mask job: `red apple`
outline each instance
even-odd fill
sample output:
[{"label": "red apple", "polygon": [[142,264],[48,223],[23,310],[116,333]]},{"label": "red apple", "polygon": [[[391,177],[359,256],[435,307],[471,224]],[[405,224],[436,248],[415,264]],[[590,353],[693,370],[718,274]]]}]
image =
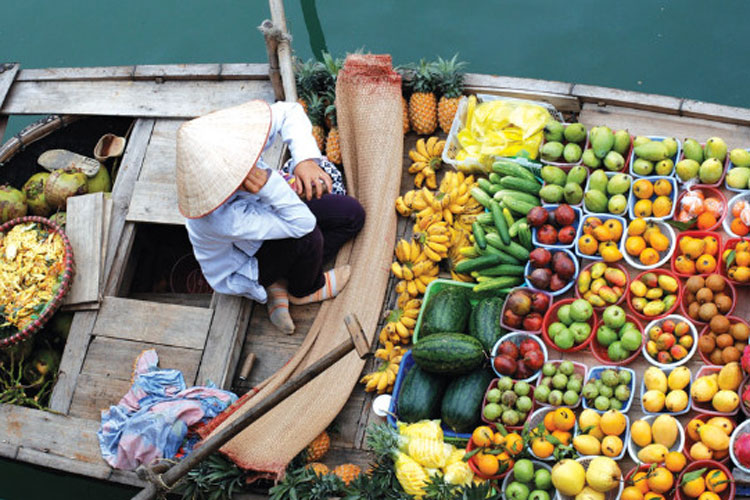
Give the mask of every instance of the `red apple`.
[{"label": "red apple", "polygon": [[493,363],[496,371],[503,375],[512,375],[516,372],[517,366],[516,361],[504,355],[499,355],[494,358]]},{"label": "red apple", "polygon": [[515,361],[520,355],[519,347],[514,343],[510,341],[506,340],[498,346],[497,354],[506,356]]}]

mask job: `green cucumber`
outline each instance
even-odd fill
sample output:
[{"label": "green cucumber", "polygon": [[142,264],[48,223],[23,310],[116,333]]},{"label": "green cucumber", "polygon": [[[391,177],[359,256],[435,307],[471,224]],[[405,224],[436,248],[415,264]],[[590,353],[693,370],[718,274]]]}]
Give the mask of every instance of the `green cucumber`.
[{"label": "green cucumber", "polygon": [[440,290],[430,297],[422,314],[422,321],[419,333],[420,341],[426,336],[439,332],[465,332],[471,311],[471,305],[467,296],[466,289],[453,286]]},{"label": "green cucumber", "polygon": [[519,240],[522,246],[523,246],[529,250],[533,250],[533,244],[532,239],[531,230],[528,225],[525,223],[519,226]]},{"label": "green cucumber", "polygon": [[478,245],[480,249],[485,249],[487,245],[485,234],[484,230],[479,222],[476,221],[472,223],[472,230],[475,240]]},{"label": "green cucumber", "polygon": [[502,210],[498,203],[494,200],[490,200],[490,209],[493,219],[494,224],[498,231],[499,235],[502,240],[506,245],[510,244],[511,240],[509,235],[507,223],[503,215]]},{"label": "green cucumber", "polygon": [[506,221],[506,223],[509,229],[515,222],[512,215],[510,211],[507,207],[504,207],[502,211],[504,217]]},{"label": "green cucumber", "polygon": [[484,281],[474,286],[472,290],[476,293],[508,288],[520,285],[523,281],[523,277],[509,276],[501,276],[490,280]]},{"label": "green cucumber", "polygon": [[485,255],[471,259],[463,260],[454,266],[454,272],[461,274],[465,274],[482,269],[495,266],[501,263],[503,259],[501,255],[488,254],[490,255]]},{"label": "green cucumber", "polygon": [[488,369],[482,368],[452,380],[448,385],[443,395],[441,406],[441,422],[457,433],[468,433],[481,423],[480,419],[484,395],[494,376]]},{"label": "green cucumber", "polygon": [[515,242],[511,240],[510,244],[506,245],[499,236],[489,233],[485,236],[488,244],[502,251],[507,253],[521,262],[525,262],[529,257],[529,250]]},{"label": "green cucumber", "polygon": [[502,177],[498,174],[494,172],[493,172],[489,174],[489,181],[494,184],[500,184],[500,180]]},{"label": "green cucumber", "polygon": [[523,215],[527,215],[536,205],[509,196],[505,196],[503,199],[504,204],[511,210],[519,214]]},{"label": "green cucumber", "polygon": [[542,204],[539,198],[531,194],[518,191],[504,189],[494,194],[493,197],[496,201],[503,201],[507,197],[523,201],[538,206]]},{"label": "green cucumber", "polygon": [[489,204],[491,199],[489,195],[479,187],[472,187],[470,191],[471,196],[478,202],[486,208],[489,208]]},{"label": "green cucumber", "polygon": [[525,273],[525,265],[509,264],[500,264],[495,266],[477,270],[478,275],[491,277],[504,276],[519,276],[523,277]]},{"label": "green cucumber", "polygon": [[478,368],[486,359],[482,344],[474,337],[461,333],[434,333],[426,337],[420,336],[418,342],[412,347],[412,356],[416,364],[428,372],[450,375],[458,375],[470,372]]},{"label": "green cucumber", "polygon": [[521,223],[526,223],[527,219],[525,217],[517,220],[509,227],[509,233],[511,237],[511,238],[515,238],[517,236],[519,227]]},{"label": "green cucumber", "polygon": [[542,187],[540,183],[535,180],[523,179],[509,176],[501,179],[501,184],[504,188],[528,193],[538,195]]},{"label": "green cucumber", "polygon": [[492,216],[489,212],[482,212],[476,216],[476,221],[484,225],[492,224],[493,223]]},{"label": "green cucumber", "polygon": [[518,178],[530,180],[536,180],[535,176],[531,171],[520,165],[514,162],[506,161],[497,161],[492,166],[492,171],[507,176],[512,176]]},{"label": "green cucumber", "polygon": [[501,264],[520,264],[523,262],[518,259],[512,256],[506,252],[488,244],[487,248],[483,251],[483,255],[497,255],[501,257]]},{"label": "green cucumber", "polygon": [[440,375],[422,370],[419,366],[413,365],[405,376],[398,395],[397,406],[398,421],[413,423],[421,420],[439,418],[442,398],[448,380]]},{"label": "green cucumber", "polygon": [[488,297],[481,300],[473,307],[469,322],[469,334],[481,342],[487,352],[490,352],[501,335],[502,335],[500,323],[502,315],[504,300],[498,297]]}]

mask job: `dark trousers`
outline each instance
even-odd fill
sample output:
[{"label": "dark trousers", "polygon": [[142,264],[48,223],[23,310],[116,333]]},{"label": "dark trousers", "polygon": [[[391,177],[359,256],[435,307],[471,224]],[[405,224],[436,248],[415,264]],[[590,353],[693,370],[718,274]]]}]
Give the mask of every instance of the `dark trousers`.
[{"label": "dark trousers", "polygon": [[325,282],[323,274],[323,263],[334,257],[340,248],[348,241],[358,234],[364,224],[365,216],[364,210],[356,199],[349,196],[326,194],[319,199],[314,199],[306,202],[309,208],[318,221],[313,231],[300,238],[292,238],[264,241],[255,256],[258,260],[259,282],[264,287],[282,279],[288,282],[288,292],[295,297],[302,297],[310,294],[322,287]]}]

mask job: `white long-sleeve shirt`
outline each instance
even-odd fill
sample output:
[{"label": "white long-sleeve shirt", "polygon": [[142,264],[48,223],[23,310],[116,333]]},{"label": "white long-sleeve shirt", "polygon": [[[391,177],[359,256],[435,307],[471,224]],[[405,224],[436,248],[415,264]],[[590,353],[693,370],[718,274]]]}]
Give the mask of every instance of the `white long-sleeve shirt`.
[{"label": "white long-sleeve shirt", "polygon": [[[239,189],[231,197],[211,213],[196,219],[186,219],[186,226],[195,256],[199,263],[206,279],[215,291],[226,294],[239,295],[264,303],[267,299],[266,291],[258,282],[258,263],[254,256],[264,240],[302,237],[312,231],[316,224],[316,219],[305,204],[279,173],[270,169],[261,157],[256,166],[269,170],[268,181],[256,195]],[[271,105],[272,122],[264,152],[280,137],[288,146],[295,166],[305,159],[321,160],[321,154],[312,135],[312,127],[300,104],[279,102]]]}]

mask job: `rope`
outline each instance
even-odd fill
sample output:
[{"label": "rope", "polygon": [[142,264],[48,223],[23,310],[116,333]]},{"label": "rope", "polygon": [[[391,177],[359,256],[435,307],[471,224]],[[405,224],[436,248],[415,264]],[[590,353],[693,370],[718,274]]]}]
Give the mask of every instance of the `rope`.
[{"label": "rope", "polygon": [[278,42],[286,41],[291,44],[292,38],[291,34],[285,32],[278,28],[269,20],[266,20],[257,28],[262,32],[265,37],[271,38]]}]

